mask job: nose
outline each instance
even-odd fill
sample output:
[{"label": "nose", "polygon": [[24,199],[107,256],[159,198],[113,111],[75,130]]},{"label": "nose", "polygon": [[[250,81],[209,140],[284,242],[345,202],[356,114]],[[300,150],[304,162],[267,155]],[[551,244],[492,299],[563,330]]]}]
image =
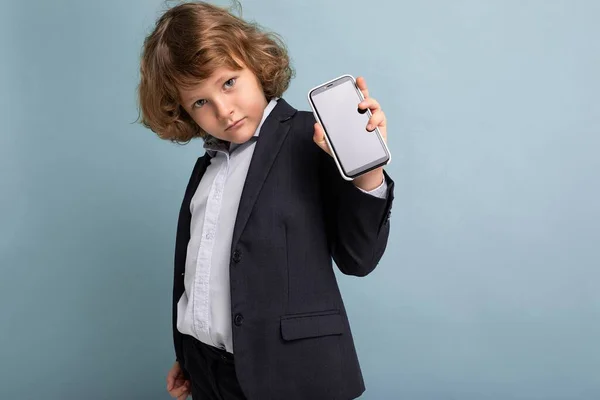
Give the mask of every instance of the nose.
[{"label": "nose", "polygon": [[216,114],[219,119],[229,119],[229,117],[233,112],[233,110],[231,106],[225,99],[222,98],[214,101]]}]

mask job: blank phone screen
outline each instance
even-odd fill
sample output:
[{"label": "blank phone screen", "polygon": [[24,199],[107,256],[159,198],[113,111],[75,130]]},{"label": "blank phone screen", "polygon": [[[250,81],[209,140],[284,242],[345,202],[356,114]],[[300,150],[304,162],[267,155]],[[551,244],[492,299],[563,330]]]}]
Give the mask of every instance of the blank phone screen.
[{"label": "blank phone screen", "polygon": [[370,167],[386,161],[388,156],[381,139],[374,131],[370,132],[366,130],[370,115],[366,112],[360,113],[358,107],[361,99],[353,82],[350,78],[343,78],[342,82],[317,93],[311,95],[316,111],[324,127],[340,163],[346,175],[352,176]]}]

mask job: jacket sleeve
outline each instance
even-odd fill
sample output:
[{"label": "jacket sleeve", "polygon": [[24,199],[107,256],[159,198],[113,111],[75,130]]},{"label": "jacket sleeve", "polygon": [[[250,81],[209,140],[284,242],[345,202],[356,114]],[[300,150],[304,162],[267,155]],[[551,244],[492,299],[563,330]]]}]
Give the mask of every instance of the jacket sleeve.
[{"label": "jacket sleeve", "polygon": [[385,198],[380,198],[364,192],[355,186],[353,182],[344,180],[340,175],[334,160],[330,155],[319,149],[320,153],[320,167],[321,189],[325,210],[325,216],[331,254],[336,264],[343,274],[358,276],[365,276],[374,270],[381,258],[386,248],[389,235],[390,226],[389,222],[393,200],[394,182],[384,170],[384,175],[387,185],[387,192]]}]

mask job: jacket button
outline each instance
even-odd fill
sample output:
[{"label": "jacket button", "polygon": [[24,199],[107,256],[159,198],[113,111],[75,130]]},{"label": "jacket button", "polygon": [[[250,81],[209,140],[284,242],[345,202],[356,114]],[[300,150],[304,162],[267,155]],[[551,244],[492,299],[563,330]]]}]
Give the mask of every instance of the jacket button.
[{"label": "jacket button", "polygon": [[243,318],[244,319],[242,314],[236,314],[234,318],[234,324],[237,326],[241,326],[243,322]]},{"label": "jacket button", "polygon": [[233,256],[232,258],[234,263],[239,263],[241,260],[241,251],[237,249],[236,249],[233,254]]}]

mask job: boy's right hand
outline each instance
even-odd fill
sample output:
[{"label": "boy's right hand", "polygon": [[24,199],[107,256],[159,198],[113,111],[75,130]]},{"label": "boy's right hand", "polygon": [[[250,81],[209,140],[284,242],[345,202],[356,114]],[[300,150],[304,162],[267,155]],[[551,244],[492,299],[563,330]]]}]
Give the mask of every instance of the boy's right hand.
[{"label": "boy's right hand", "polygon": [[191,393],[191,382],[185,378],[179,362],[176,361],[171,369],[168,373],[167,378],[167,389],[170,395],[178,400],[186,400]]}]

